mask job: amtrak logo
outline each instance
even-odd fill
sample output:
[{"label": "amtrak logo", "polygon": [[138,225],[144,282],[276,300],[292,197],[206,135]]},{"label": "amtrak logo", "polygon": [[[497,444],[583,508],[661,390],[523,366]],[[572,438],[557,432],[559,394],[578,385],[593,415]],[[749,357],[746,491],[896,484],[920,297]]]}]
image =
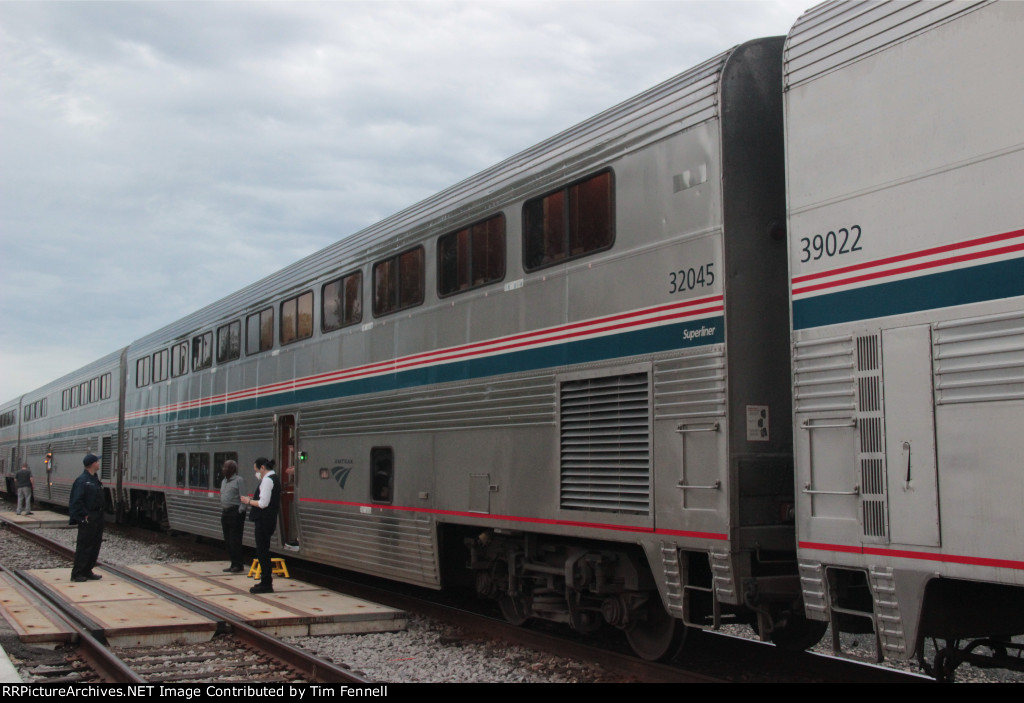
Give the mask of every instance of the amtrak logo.
[{"label": "amtrak logo", "polygon": [[351,471],[351,467],[346,467],[336,466],[331,469],[331,473],[341,489],[345,489],[345,484]]}]

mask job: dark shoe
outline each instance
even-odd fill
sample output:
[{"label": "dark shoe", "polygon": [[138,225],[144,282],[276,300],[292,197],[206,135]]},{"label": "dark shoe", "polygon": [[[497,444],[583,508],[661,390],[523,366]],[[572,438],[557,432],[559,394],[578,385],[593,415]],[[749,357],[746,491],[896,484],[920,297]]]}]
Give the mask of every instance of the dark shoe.
[{"label": "dark shoe", "polygon": [[94,573],[89,573],[85,575],[85,579],[94,581],[102,579],[102,576]]},{"label": "dark shoe", "polygon": [[223,569],[222,571],[225,573],[233,572],[235,568],[236,567],[230,566],[228,567]]},{"label": "dark shoe", "polygon": [[89,580],[87,577],[83,576],[72,576],[71,579],[72,582],[88,582]]},{"label": "dark shoe", "polygon": [[228,569],[224,570],[230,573],[242,573],[245,569],[241,566],[233,566]]},{"label": "dark shoe", "polygon": [[255,594],[274,593],[272,586],[265,586],[262,584],[258,584],[250,589],[250,593]]},{"label": "dark shoe", "polygon": [[30,511],[26,513],[24,514],[26,515],[32,515],[33,513],[34,512]]}]

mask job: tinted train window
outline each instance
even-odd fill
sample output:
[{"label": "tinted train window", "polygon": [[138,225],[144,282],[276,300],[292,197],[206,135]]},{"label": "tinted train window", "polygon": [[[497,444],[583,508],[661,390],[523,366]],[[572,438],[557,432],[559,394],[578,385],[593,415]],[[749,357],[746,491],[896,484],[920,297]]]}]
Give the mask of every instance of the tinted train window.
[{"label": "tinted train window", "polygon": [[381,316],[420,304],[424,301],[424,251],[422,247],[417,248],[376,263],[373,268],[374,290],[374,316]]},{"label": "tinted train window", "polygon": [[209,454],[203,453],[189,453],[189,487],[204,488],[209,488]]},{"label": "tinted train window", "polygon": [[217,360],[218,364],[223,363],[240,358],[240,343],[241,325],[239,321],[235,321],[226,325],[219,327],[217,331]]},{"label": "tinted train window", "polygon": [[102,399],[108,399],[110,396],[110,389],[111,375],[112,374],[108,373],[103,375],[100,379],[100,390]]},{"label": "tinted train window", "polygon": [[[165,349],[157,352],[153,354],[152,381],[156,383],[166,380],[168,376],[169,366],[169,351]],[[94,382],[98,383],[100,379],[96,378]],[[94,394],[93,395],[94,398],[99,397]]]},{"label": "tinted train window", "polygon": [[184,487],[185,483],[187,468],[187,456],[183,453],[177,454],[176,473],[176,485],[180,487]]},{"label": "tinted train window", "polygon": [[188,372],[189,343],[184,341],[171,348],[171,373],[173,377],[177,377]]},{"label": "tinted train window", "polygon": [[[222,471],[224,463],[229,460],[238,462],[238,456],[237,452],[222,452],[214,454],[214,488],[219,489],[223,481],[223,475]],[[244,481],[243,483],[243,492],[244,490]]]},{"label": "tinted train window", "polygon": [[280,325],[280,340],[282,345],[290,343],[311,337],[313,333],[313,293],[310,291],[284,301],[280,305],[281,320]]},{"label": "tinted train window", "polygon": [[524,264],[527,270],[535,270],[610,247],[614,237],[613,181],[611,172],[606,172],[542,197],[528,201],[524,206]]},{"label": "tinted train window", "polygon": [[501,280],[505,274],[505,219],[503,213],[462,230],[444,235],[438,239],[438,289],[441,296],[452,294]]},{"label": "tinted train window", "polygon": [[[89,395],[89,385],[88,381],[87,381],[80,384],[79,389],[80,405],[85,405],[91,402],[91,399]],[[147,384],[149,382],[147,377]],[[148,367],[147,369],[147,375],[148,373]]]},{"label": "tinted train window", "polygon": [[246,354],[253,354],[268,350],[273,347],[274,316],[272,307],[248,316],[246,333],[247,335]]},{"label": "tinted train window", "polygon": [[[150,371],[151,361],[150,357],[145,357],[137,360],[136,379],[136,387],[144,387],[150,383]],[[87,396],[82,395],[81,400],[82,404],[88,403]]]},{"label": "tinted train window", "polygon": [[212,332],[208,332],[194,337],[192,341],[192,370],[194,371],[209,368],[212,364]]},{"label": "tinted train window", "polygon": [[393,502],[394,463],[393,450],[389,447],[374,447],[371,451],[371,498],[373,502],[384,503],[389,503]]},{"label": "tinted train window", "polygon": [[327,332],[358,323],[362,320],[361,310],[362,272],[358,271],[325,284],[322,288],[322,313],[321,317],[322,331]]}]

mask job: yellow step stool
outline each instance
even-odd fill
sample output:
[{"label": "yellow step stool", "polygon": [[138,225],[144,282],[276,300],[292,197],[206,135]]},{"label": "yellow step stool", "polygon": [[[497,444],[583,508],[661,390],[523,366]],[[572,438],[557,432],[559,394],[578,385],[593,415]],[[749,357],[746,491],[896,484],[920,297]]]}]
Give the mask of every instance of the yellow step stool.
[{"label": "yellow step stool", "polygon": [[[271,557],[272,567],[272,575],[282,575],[286,578],[290,578],[284,559]],[[247,576],[257,579],[261,578],[261,568],[258,559],[254,559]]]}]

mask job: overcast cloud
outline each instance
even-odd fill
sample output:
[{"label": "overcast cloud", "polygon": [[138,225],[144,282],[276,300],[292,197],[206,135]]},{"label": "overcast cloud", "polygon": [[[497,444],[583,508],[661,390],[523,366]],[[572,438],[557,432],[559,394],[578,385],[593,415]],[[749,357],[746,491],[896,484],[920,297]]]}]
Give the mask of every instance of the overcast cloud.
[{"label": "overcast cloud", "polygon": [[533,144],[749,38],[785,33],[811,1],[610,2],[46,3],[0,3],[0,402],[36,388]]}]

